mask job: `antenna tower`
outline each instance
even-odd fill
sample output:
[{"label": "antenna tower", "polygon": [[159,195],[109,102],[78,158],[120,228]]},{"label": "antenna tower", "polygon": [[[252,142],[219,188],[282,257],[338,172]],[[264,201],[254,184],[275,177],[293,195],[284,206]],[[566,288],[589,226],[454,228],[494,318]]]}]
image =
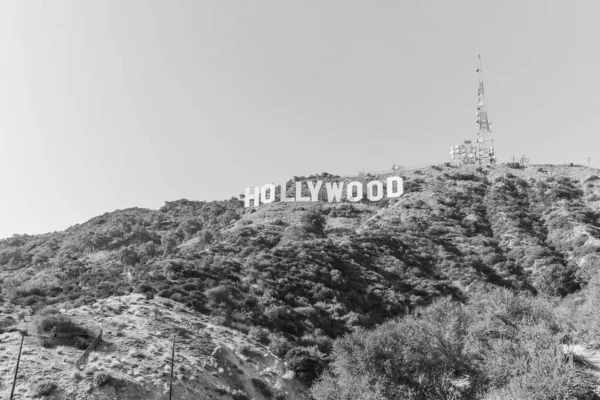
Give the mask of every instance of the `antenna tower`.
[{"label": "antenna tower", "polygon": [[496,161],[494,150],[494,142],[491,133],[490,127],[491,123],[488,118],[487,111],[487,106],[485,98],[482,65],[480,54],[478,52],[478,64],[476,72],[478,73],[478,98],[477,103],[476,121],[479,126],[476,142],[477,149],[476,154],[476,163],[481,164],[494,164]]},{"label": "antenna tower", "polygon": [[476,119],[479,128],[474,144],[471,139],[465,138],[461,144],[452,147],[450,152],[452,161],[460,165],[467,164],[475,164],[486,165],[495,164],[496,160],[494,149],[494,142],[491,136],[490,122],[487,113],[487,107],[485,98],[481,57],[478,52],[478,64],[476,72],[478,73],[478,89]]}]

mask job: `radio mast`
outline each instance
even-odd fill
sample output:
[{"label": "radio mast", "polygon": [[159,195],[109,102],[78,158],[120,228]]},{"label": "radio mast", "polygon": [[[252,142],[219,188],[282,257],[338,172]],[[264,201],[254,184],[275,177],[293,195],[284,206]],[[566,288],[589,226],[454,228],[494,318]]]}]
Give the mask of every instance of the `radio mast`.
[{"label": "radio mast", "polygon": [[476,116],[477,117],[476,121],[479,126],[476,142],[477,148],[477,158],[476,162],[479,164],[494,164],[496,160],[494,149],[494,144],[490,127],[491,123],[488,118],[487,111],[487,106],[485,98],[482,64],[480,55],[478,52],[478,64],[476,72],[478,73],[478,100]]},{"label": "radio mast", "polygon": [[491,123],[488,118],[484,89],[482,65],[480,55],[478,52],[478,63],[476,72],[478,73],[478,90],[477,101],[476,122],[479,127],[476,138],[475,143],[466,137],[461,144],[452,147],[450,152],[452,161],[459,164],[475,164],[486,165],[495,164],[496,160],[493,140],[490,127]]}]

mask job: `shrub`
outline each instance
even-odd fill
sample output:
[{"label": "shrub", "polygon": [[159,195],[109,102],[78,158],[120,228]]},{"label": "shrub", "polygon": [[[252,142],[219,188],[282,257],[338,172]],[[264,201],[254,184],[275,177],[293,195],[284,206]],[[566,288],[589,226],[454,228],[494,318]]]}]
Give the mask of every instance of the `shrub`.
[{"label": "shrub", "polygon": [[45,297],[46,296],[46,292],[41,288],[36,286],[27,286],[23,288],[16,291],[16,295],[19,297],[37,296],[41,297]]},{"label": "shrub", "polygon": [[598,175],[592,175],[587,178],[586,178],[584,182],[590,182],[598,180],[600,180],[600,177],[596,176]]},{"label": "shrub", "polygon": [[84,337],[77,336],[74,340],[74,345],[77,349],[84,350],[85,350],[89,347],[90,343],[87,339],[83,338]]},{"label": "shrub", "polygon": [[270,398],[273,396],[273,393],[267,384],[261,380],[256,378],[252,378],[251,381],[253,385],[259,392],[265,396],[265,397]]},{"label": "shrub", "polygon": [[278,305],[271,305],[266,307],[263,313],[267,320],[270,322],[277,324],[277,322],[281,320],[286,318],[288,314],[288,309],[286,306]]},{"label": "shrub", "polygon": [[312,209],[311,210],[304,212],[301,216],[300,220],[301,224],[305,226],[305,229],[309,232],[317,234],[323,234],[323,231],[326,224],[326,220],[318,210]]},{"label": "shrub", "polygon": [[228,306],[231,306],[235,304],[234,298],[238,291],[237,289],[229,285],[220,285],[206,290],[205,293],[206,296],[211,303],[215,305],[222,303]]},{"label": "shrub", "polygon": [[316,328],[312,334],[308,334],[303,336],[297,341],[301,346],[306,347],[310,347],[317,346],[318,350],[326,354],[330,354],[333,344],[333,340],[329,337],[323,334],[321,329]]},{"label": "shrub", "polygon": [[194,298],[187,300],[184,304],[185,306],[194,310],[201,313],[206,313],[209,311],[207,307],[199,300],[195,298]]},{"label": "shrub", "polygon": [[187,282],[181,286],[183,290],[190,292],[196,290],[202,290],[202,285],[198,283],[192,282]]},{"label": "shrub", "polygon": [[37,322],[37,329],[38,333],[83,333],[86,331],[74,323],[70,318],[65,315],[61,314],[50,314],[48,315],[41,315]]},{"label": "shrub", "polygon": [[93,383],[97,386],[102,386],[111,382],[111,376],[106,373],[102,372],[95,375],[94,374]]},{"label": "shrub", "polygon": [[232,399],[235,400],[250,400],[250,399],[246,392],[243,391],[239,389],[234,389],[231,393]]},{"label": "shrub", "polygon": [[247,357],[251,356],[253,353],[252,349],[250,346],[246,345],[242,345],[238,347],[238,352],[243,355]]},{"label": "shrub", "polygon": [[38,315],[49,315],[60,314],[60,312],[56,307],[52,306],[45,306],[38,311]]},{"label": "shrub", "polygon": [[221,384],[220,384],[214,389],[218,394],[222,395],[226,395],[225,394],[229,393],[229,388]]},{"label": "shrub", "polygon": [[53,383],[46,382],[37,385],[34,390],[34,397],[38,397],[47,396],[51,394],[55,390],[57,386]]},{"label": "shrub", "polygon": [[270,333],[269,338],[270,342],[269,347],[270,350],[279,357],[284,357],[287,352],[291,349],[292,345],[287,339],[282,336],[278,334]]},{"label": "shrub", "polygon": [[263,328],[252,326],[248,332],[248,336],[252,339],[260,343],[265,345],[269,344],[269,331]]},{"label": "shrub", "polygon": [[174,301],[181,303],[184,303],[184,301],[186,298],[185,296],[180,293],[173,293],[170,298]]},{"label": "shrub", "polygon": [[297,347],[286,353],[284,359],[286,362],[289,369],[292,370],[301,381],[309,385],[320,375],[324,368],[325,364],[323,359],[324,355],[314,348]]},{"label": "shrub", "polygon": [[28,296],[24,298],[23,297],[22,303],[28,306],[32,306],[36,304],[43,304],[45,301],[45,299],[46,298],[34,295],[32,296]]},{"label": "shrub", "polygon": [[137,285],[134,290],[134,293],[140,293],[144,294],[150,292],[154,293],[154,288],[150,285],[146,283],[141,283]]},{"label": "shrub", "polygon": [[218,315],[214,316],[213,316],[210,318],[211,322],[212,323],[216,325],[228,326],[230,321],[227,317]]}]

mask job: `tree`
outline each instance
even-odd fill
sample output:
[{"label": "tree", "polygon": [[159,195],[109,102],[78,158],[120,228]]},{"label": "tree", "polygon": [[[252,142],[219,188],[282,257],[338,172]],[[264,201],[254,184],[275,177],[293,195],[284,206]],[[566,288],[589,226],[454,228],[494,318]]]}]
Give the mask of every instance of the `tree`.
[{"label": "tree", "polygon": [[284,358],[289,369],[293,371],[300,380],[305,383],[310,385],[322,372],[325,366],[324,354],[320,353],[316,347],[311,348],[303,347],[297,347],[287,352]]},{"label": "tree", "polygon": [[143,252],[146,256],[151,258],[157,255],[157,245],[152,241],[147,241],[143,246]]},{"label": "tree", "polygon": [[163,250],[163,256],[167,256],[166,255],[174,252],[178,244],[177,238],[176,234],[172,232],[168,232],[168,233],[163,236],[162,235],[161,242]]},{"label": "tree", "polygon": [[139,260],[139,256],[136,251],[134,247],[131,245],[127,246],[129,247],[124,248],[120,251],[119,258],[119,259],[124,265],[128,266],[132,266],[136,264]]},{"label": "tree", "polygon": [[317,209],[312,209],[302,214],[300,221],[307,231],[315,234],[322,235],[326,224],[326,220],[323,216]]},{"label": "tree", "polygon": [[201,222],[194,219],[189,219],[184,221],[178,226],[177,230],[178,234],[180,231],[185,239],[191,239],[195,234],[201,230],[203,226]]}]

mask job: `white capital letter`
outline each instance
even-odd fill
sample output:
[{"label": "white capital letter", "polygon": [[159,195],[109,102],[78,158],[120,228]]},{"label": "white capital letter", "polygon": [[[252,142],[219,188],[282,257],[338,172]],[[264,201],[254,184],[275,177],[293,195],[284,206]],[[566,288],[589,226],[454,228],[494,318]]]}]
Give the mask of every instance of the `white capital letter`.
[{"label": "white capital letter", "polygon": [[[347,185],[347,197],[349,201],[354,201],[352,202],[360,201],[363,197],[363,187],[361,182],[352,182]],[[357,193],[355,197],[353,194],[353,188],[356,187],[357,189]]]},{"label": "white capital letter", "polygon": [[317,181],[315,186],[312,181],[307,182],[311,197],[311,201],[316,203],[319,199],[318,197],[319,193],[322,183],[322,181]]},{"label": "white capital letter", "polygon": [[302,197],[302,190],[301,185],[302,187],[302,182],[300,181],[301,182],[296,182],[296,201],[310,201],[310,197]]},{"label": "white capital letter", "polygon": [[[273,184],[266,184],[262,186],[261,191],[261,202],[267,204],[272,203],[275,199],[275,185]],[[267,198],[267,192],[269,192],[269,196]]]},{"label": "white capital letter", "polygon": [[[371,201],[378,201],[382,199],[384,195],[383,190],[383,183],[379,181],[372,181],[367,184],[367,198]],[[374,194],[374,190],[372,189],[376,186],[377,188],[377,195]]]},{"label": "white capital letter", "polygon": [[260,192],[259,187],[252,187],[250,188],[246,188],[245,191],[244,204],[246,209],[250,206],[250,200],[254,200],[254,206],[258,206],[260,203],[259,199],[260,195]]},{"label": "white capital letter", "polygon": [[334,202],[332,201],[340,202],[341,200],[344,182],[336,183],[326,182],[326,189],[328,198],[328,202]]},{"label": "white capital letter", "polygon": [[[402,196],[403,192],[403,180],[401,177],[395,176],[391,176],[387,178],[387,197],[389,198],[393,198]],[[394,191],[394,188],[393,183],[396,182],[397,184],[397,190]]]},{"label": "white capital letter", "polygon": [[280,198],[281,196],[281,202],[293,202],[294,200],[294,198],[290,198],[286,197],[287,193],[287,184],[282,184],[281,187]]}]

